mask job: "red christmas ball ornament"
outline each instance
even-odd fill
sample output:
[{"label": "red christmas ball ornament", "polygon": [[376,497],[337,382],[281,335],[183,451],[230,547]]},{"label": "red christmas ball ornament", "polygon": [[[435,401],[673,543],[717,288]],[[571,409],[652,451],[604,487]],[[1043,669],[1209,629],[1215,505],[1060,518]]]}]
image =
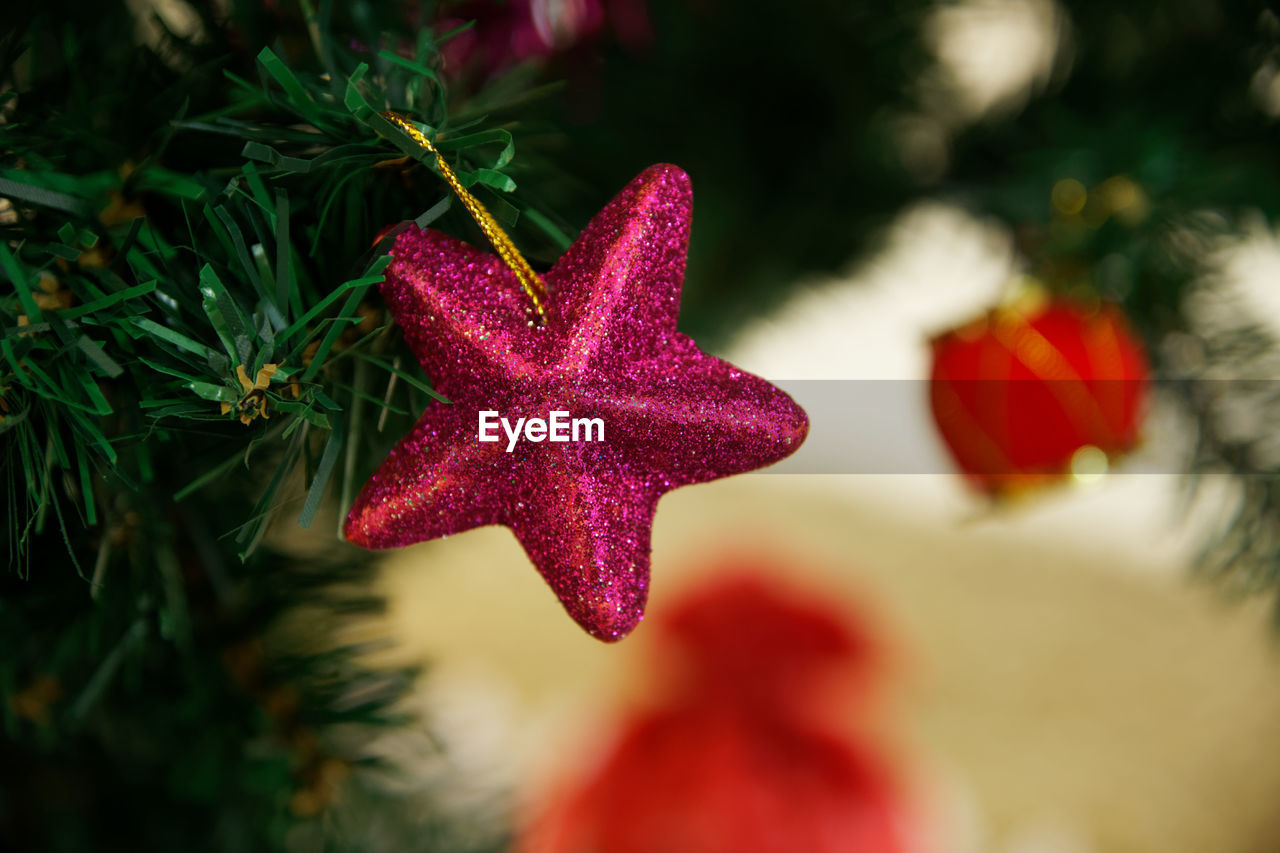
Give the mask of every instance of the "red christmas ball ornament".
[{"label": "red christmas ball ornament", "polygon": [[958,467],[975,487],[995,497],[1062,479],[1073,471],[1103,472],[1109,459],[1132,450],[1137,443],[1150,377],[1147,356],[1116,305],[1087,306],[1057,297],[1031,305],[996,309],[980,319],[934,339],[930,392],[931,409],[942,437]]}]

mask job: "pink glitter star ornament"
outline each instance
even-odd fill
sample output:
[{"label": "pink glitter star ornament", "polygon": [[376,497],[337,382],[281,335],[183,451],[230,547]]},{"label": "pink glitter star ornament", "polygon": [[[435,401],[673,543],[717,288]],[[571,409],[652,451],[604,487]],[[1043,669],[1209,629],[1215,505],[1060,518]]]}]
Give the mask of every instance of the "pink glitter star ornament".
[{"label": "pink glitter star ornament", "polygon": [[[411,229],[397,237],[381,293],[426,373],[451,404],[432,403],[366,484],[350,511],[344,531],[349,541],[366,548],[396,548],[494,523],[510,527],[572,618],[595,638],[616,642],[642,620],[648,590],[651,528],[658,498],[669,490],[767,466],[796,451],[808,432],[807,415],[790,397],[765,381],[701,351],[675,328],[693,207],[688,175],[673,165],[656,165],[643,172],[600,212],[543,280],[549,292],[545,325],[534,323],[529,299],[503,261],[436,231]],[[559,411],[604,422],[603,440],[538,441],[528,432],[514,442],[499,428],[496,441],[479,441],[480,412],[494,411],[511,424]]]}]

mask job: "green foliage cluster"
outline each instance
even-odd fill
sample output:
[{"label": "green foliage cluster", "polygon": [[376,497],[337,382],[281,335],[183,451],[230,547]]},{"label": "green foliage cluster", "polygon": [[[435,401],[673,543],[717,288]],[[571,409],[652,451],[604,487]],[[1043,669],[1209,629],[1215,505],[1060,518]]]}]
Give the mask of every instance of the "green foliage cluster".
[{"label": "green foliage cluster", "polygon": [[[497,120],[507,101],[528,95],[528,78],[505,78],[447,101],[435,32],[390,3],[193,5],[200,18],[178,35],[154,10],[135,13],[131,4],[52,2],[26,6],[0,39],[0,477],[6,490],[4,537],[10,566],[0,583],[0,843],[6,849],[278,849],[309,837],[308,848],[473,849],[426,800],[409,808],[376,782],[367,742],[403,719],[394,708],[413,673],[372,671],[332,632],[380,604],[360,590],[372,578],[368,558],[345,546],[322,555],[281,551],[266,535],[278,510],[308,527],[328,497],[346,501],[434,393],[375,297],[388,257],[379,230],[406,220],[471,232],[424,154],[378,113],[392,108],[420,122],[468,185],[510,226],[530,207],[514,192],[512,127]],[[534,210],[523,220],[552,245],[567,239],[551,213]],[[303,643],[286,626],[299,607],[315,613]]]},{"label": "green foliage cluster", "polygon": [[[9,541],[17,556],[52,514],[66,531],[68,513],[78,514],[75,527],[98,523],[101,486],[130,488],[155,479],[156,456],[171,447],[187,462],[192,441],[226,444],[230,451],[218,464],[186,467],[191,479],[172,495],[181,499],[246,464],[247,452],[280,461],[235,538],[245,558],[264,534],[280,484],[300,465],[310,483],[299,521],[308,527],[340,460],[347,471],[366,468],[350,456],[362,447],[359,422],[343,418],[358,400],[402,416],[410,408],[391,398],[390,385],[431,395],[423,379],[383,358],[389,321],[360,310],[389,258],[368,259],[379,227],[406,219],[432,223],[452,206],[447,193],[423,210],[405,171],[426,155],[377,113],[388,107],[433,119],[426,127],[446,154],[457,158],[463,183],[507,193],[516,185],[504,171],[515,151],[511,133],[478,117],[446,118],[442,83],[429,64],[437,53],[429,30],[421,30],[413,60],[386,48],[351,57],[308,19],[320,65],[312,72],[294,71],[268,46],[255,55],[256,84],[223,67],[231,102],[200,113],[186,98],[156,133],[132,158],[76,173],[43,152],[51,150],[38,114],[28,118],[25,103],[49,104],[38,79],[28,91],[6,93],[13,117],[0,128],[0,187],[12,202],[0,249],[0,268],[15,294],[0,304],[7,432],[16,449],[10,466]],[[176,147],[212,147],[219,159],[203,159],[195,174],[167,168],[168,153]],[[106,106],[86,103],[68,106],[62,117],[74,126],[93,127]],[[485,200],[511,224],[521,209],[495,194]],[[79,485],[71,496],[59,484],[69,471]],[[88,47],[68,32],[69,52]],[[218,424],[239,419],[249,430]],[[563,235],[542,216],[553,239]]]}]

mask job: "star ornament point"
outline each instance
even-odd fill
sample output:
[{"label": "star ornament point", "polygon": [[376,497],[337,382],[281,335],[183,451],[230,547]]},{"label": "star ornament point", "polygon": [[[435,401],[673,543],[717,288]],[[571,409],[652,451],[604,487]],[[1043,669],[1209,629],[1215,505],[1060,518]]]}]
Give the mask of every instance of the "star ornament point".
[{"label": "star ornament point", "polygon": [[[676,166],[657,165],[639,175],[598,214],[544,278],[548,291],[546,324],[533,324],[530,306],[514,275],[500,259],[436,231],[412,228],[397,237],[381,291],[425,373],[450,404],[432,403],[368,481],[350,510],[344,533],[352,544],[374,549],[400,547],[495,523],[509,527],[572,618],[598,640],[615,641],[627,635],[643,618],[649,583],[650,534],[658,498],[674,488],[765,467],[797,450],[808,432],[807,415],[791,398],[762,379],[702,352],[676,327],[692,209],[690,179]],[[479,441],[480,412],[497,412],[513,423],[559,411],[604,422],[603,438],[594,441]]]}]

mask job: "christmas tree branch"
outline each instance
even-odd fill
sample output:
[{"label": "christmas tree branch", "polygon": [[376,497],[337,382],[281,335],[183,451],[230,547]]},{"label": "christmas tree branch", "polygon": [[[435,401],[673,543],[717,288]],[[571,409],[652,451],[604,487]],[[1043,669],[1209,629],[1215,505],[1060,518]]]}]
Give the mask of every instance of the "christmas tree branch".
[{"label": "christmas tree branch", "polygon": [[[243,559],[260,543],[283,486],[298,469],[309,473],[299,523],[309,526],[335,473],[367,471],[376,455],[368,441],[343,440],[347,412],[357,399],[376,401],[383,411],[400,415],[415,408],[388,392],[395,385],[432,394],[424,380],[370,353],[388,325],[370,295],[389,259],[372,251],[374,231],[383,224],[410,218],[422,227],[449,213],[449,199],[416,162],[430,159],[377,114],[384,109],[412,111],[422,118],[466,185],[510,194],[515,141],[507,127],[485,127],[483,116],[454,127],[445,109],[445,87],[434,67],[439,42],[423,30],[410,57],[386,48],[353,56],[309,10],[306,28],[323,71],[294,69],[268,46],[256,55],[257,84],[224,69],[231,102],[188,115],[189,101],[179,103],[154,149],[107,168],[77,173],[59,168],[42,155],[49,133],[17,116],[0,129],[1,185],[10,202],[0,267],[14,294],[0,303],[3,340],[4,431],[13,433],[10,458],[23,472],[9,477],[11,550],[17,556],[52,517],[77,526],[97,523],[97,505],[114,490],[153,480],[157,451],[180,458],[214,449],[221,460],[174,487],[174,499],[187,499],[219,476],[233,473],[237,457],[273,460],[274,471],[252,470],[266,485],[235,537]],[[165,166],[166,153],[190,144],[218,154],[190,174]],[[529,221],[558,243],[565,235],[541,214]],[[509,225],[519,219],[520,207],[503,201],[492,206]],[[68,473],[79,487],[70,493],[62,485]],[[352,363],[367,365],[353,383]]]}]

